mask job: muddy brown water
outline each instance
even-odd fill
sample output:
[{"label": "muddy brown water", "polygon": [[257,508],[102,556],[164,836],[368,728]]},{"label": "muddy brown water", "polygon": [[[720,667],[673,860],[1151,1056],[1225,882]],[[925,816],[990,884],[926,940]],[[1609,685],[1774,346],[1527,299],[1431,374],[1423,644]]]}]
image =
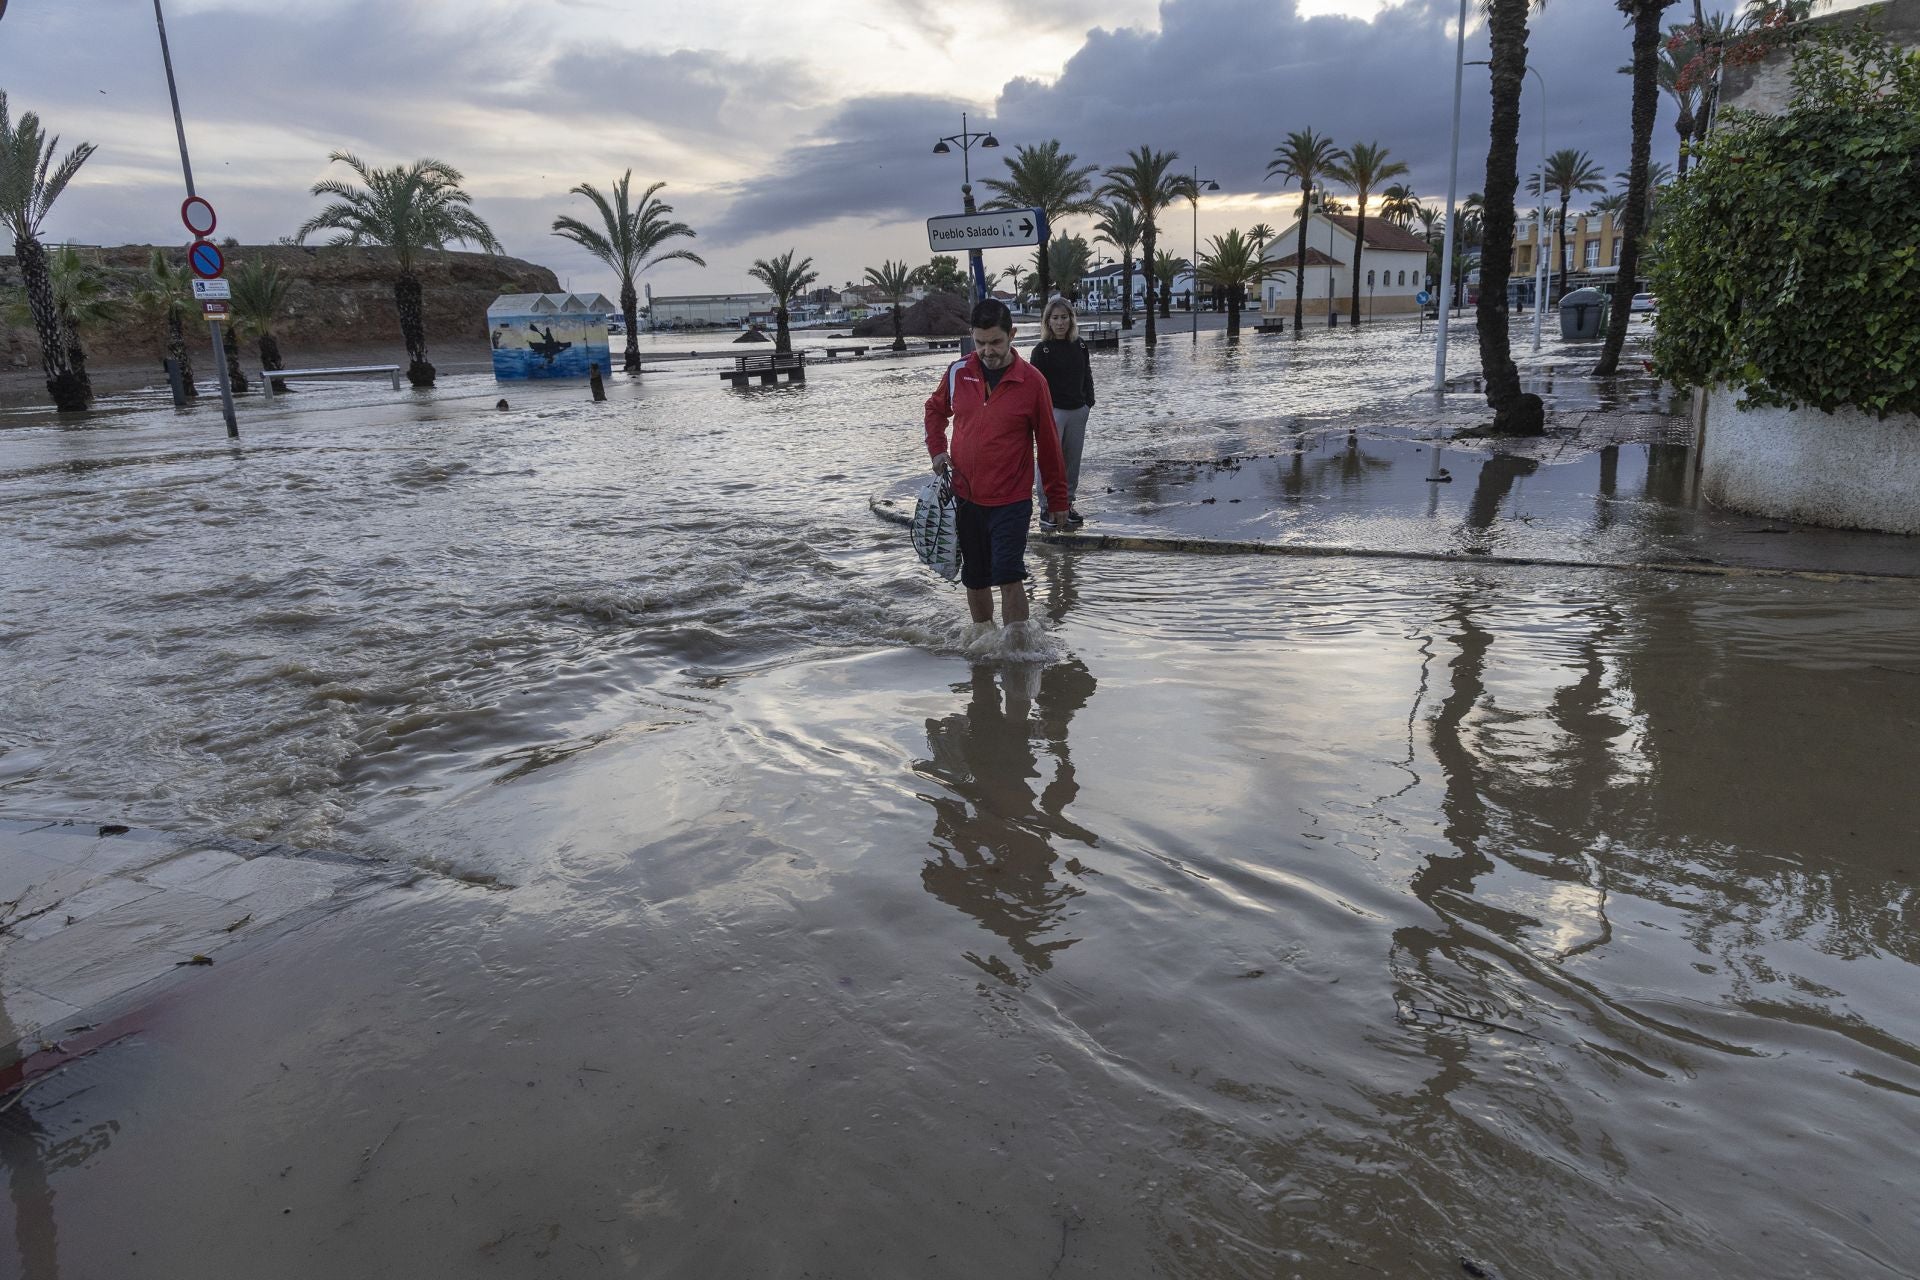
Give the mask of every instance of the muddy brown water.
[{"label": "muddy brown water", "polygon": [[[898,532],[865,516],[865,495],[916,460],[915,412],[937,360],[822,371],[806,387],[734,394],[693,368],[592,406],[566,394],[453,383],[431,402],[345,387],[248,420],[238,454],[205,437],[208,421],[130,403],[91,431],[58,431],[24,415],[0,435],[0,511],[10,575],[0,614],[0,805],[359,848],[501,878],[494,892],[437,876],[175,983],[123,1038],[37,1087],[0,1119],[7,1272],[30,1276],[1461,1276],[1801,1276],[1914,1275],[1920,1035],[1914,992],[1920,603],[1909,584],[1682,578],[1584,569],[1036,554],[1037,644],[969,652],[954,593],[905,561]],[[1261,447],[1316,413],[1406,419],[1421,376],[1385,334],[1361,352],[1324,343],[1106,356],[1100,442],[1139,463]]]}]

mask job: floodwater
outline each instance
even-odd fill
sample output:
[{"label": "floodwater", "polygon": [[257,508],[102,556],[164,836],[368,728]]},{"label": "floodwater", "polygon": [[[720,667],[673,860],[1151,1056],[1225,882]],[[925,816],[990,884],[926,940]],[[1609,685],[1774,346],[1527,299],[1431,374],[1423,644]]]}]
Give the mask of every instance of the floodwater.
[{"label": "floodwater", "polygon": [[[216,416],[126,404],[83,431],[0,418],[0,518],[9,588],[0,605],[0,808],[353,848],[499,878],[497,890],[436,876],[177,983],[132,1033],[37,1087],[0,1120],[9,1267],[26,1276],[1463,1276],[1916,1276],[1920,1253],[1911,1152],[1920,1130],[1920,1013],[1914,1001],[1920,601],[1908,583],[1688,577],[1560,567],[1035,552],[1035,642],[968,651],[957,592],[909,562],[899,530],[869,517],[867,495],[921,464],[917,409],[942,362],[925,358],[819,369],[807,386],[728,392],[706,367],[674,368],[593,406],[577,391],[457,380],[420,402],[374,387],[303,392],[224,446]],[[1427,369],[1410,331],[1200,343],[1099,356],[1094,445],[1131,472],[1284,446],[1306,422],[1412,427]]]}]

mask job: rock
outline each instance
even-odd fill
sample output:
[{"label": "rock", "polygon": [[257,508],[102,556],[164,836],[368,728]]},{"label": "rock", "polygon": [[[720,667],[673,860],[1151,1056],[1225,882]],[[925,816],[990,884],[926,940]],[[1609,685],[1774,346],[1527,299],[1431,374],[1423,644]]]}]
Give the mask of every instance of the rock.
[{"label": "rock", "polygon": [[745,343],[764,343],[771,340],[762,329],[755,328],[745,331],[732,341],[736,344]]},{"label": "rock", "polygon": [[[968,300],[959,294],[930,294],[907,308],[902,313],[902,331],[909,335],[946,337],[967,335],[970,331],[970,310]],[[854,337],[892,337],[894,320],[889,312],[870,316],[855,325],[852,331]]]}]

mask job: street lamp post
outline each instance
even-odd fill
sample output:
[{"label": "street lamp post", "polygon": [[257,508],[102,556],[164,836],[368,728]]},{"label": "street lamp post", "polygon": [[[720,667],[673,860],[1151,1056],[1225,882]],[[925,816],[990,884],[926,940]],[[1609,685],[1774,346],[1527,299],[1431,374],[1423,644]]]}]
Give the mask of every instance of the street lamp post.
[{"label": "street lamp post", "polygon": [[1221,188],[1216,180],[1199,178],[1196,165],[1193,171],[1192,203],[1193,207],[1193,256],[1189,269],[1191,286],[1190,291],[1190,304],[1193,341],[1197,343],[1198,315],[1198,259],[1197,216],[1198,198],[1201,191],[1217,191]]},{"label": "street lamp post", "polygon": [[1453,106],[1446,217],[1443,236],[1442,274],[1437,336],[1434,389],[1437,394],[1445,390],[1449,318],[1452,287],[1452,262],[1455,233],[1458,160],[1464,68],[1464,42],[1469,0],[1460,0],[1457,31],[1456,67]]},{"label": "street lamp post", "polygon": [[[949,154],[951,150],[949,143],[958,143],[963,153],[963,183],[962,189],[964,213],[973,214],[976,210],[970,179],[970,150],[973,145],[979,145],[984,149],[995,149],[1000,145],[991,132],[971,131],[968,127],[967,115],[963,111],[963,129],[957,134],[940,138],[933,149],[933,154]],[[968,253],[977,302],[985,299],[988,295],[981,250],[971,249]]]}]

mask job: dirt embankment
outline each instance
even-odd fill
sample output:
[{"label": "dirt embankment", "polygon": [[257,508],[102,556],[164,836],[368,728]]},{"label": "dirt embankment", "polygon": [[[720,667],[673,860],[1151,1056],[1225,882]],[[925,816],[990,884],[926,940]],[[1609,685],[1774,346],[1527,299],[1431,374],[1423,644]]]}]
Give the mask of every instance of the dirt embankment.
[{"label": "dirt embankment", "polygon": [[[970,332],[970,314],[968,301],[960,295],[939,293],[931,294],[906,308],[902,315],[902,327],[905,334],[915,336],[961,336]],[[870,316],[854,325],[851,333],[857,337],[893,337],[893,321],[890,312]]]},{"label": "dirt embankment", "polygon": [[[241,263],[261,261],[276,264],[295,281],[275,333],[290,364],[300,363],[301,353],[392,346],[391,361],[406,363],[393,297],[394,259],[388,250],[316,246],[241,246],[225,248],[229,274]],[[553,271],[516,258],[465,252],[427,254],[421,269],[429,353],[444,345],[450,353],[487,345],[486,307],[501,293],[561,291]],[[131,313],[109,331],[86,336],[91,365],[148,365],[159,360],[163,334],[145,332]],[[145,271],[152,246],[128,245],[91,251],[107,270],[114,294],[129,298]],[[39,371],[40,355],[32,329],[0,330],[0,374]],[[207,327],[198,323],[189,326],[195,361],[210,353]],[[19,285],[18,263],[11,257],[0,257],[0,288]],[[175,263],[185,263],[185,248],[167,248]]]}]

